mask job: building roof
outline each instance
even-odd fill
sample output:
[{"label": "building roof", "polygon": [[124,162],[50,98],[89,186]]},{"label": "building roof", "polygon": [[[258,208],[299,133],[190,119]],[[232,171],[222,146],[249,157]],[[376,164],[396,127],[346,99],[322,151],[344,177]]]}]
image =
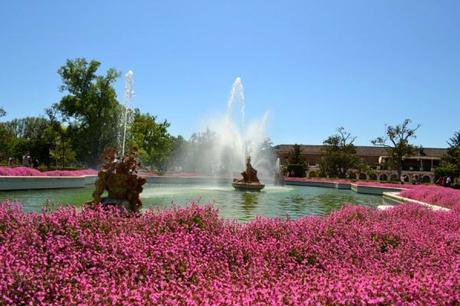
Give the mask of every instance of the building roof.
[{"label": "building roof", "polygon": [[[370,146],[356,146],[357,156],[373,156],[378,157],[387,155],[386,147]],[[300,145],[301,153],[303,155],[320,155],[323,145]],[[423,152],[425,153],[425,156],[434,157],[441,157],[447,153],[447,148],[423,148]],[[282,144],[274,146],[275,151],[279,154],[288,154],[292,150],[293,146],[292,144]]]}]

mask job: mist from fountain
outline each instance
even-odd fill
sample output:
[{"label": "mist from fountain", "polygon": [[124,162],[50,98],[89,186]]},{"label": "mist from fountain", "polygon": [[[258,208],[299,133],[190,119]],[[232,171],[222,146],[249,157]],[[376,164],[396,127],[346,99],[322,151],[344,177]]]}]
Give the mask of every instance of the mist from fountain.
[{"label": "mist from fountain", "polygon": [[275,168],[274,169],[275,173],[279,173],[280,171],[280,159],[279,156],[276,160],[275,164]]},{"label": "mist from fountain", "polygon": [[[237,77],[233,83],[228,100],[226,112],[222,115],[217,116],[206,121],[207,133],[212,139],[204,148],[198,149],[199,153],[194,155],[190,163],[199,168],[203,165],[210,166],[206,169],[212,173],[207,173],[215,176],[232,178],[233,177],[238,177],[245,168],[246,156],[251,156],[252,165],[257,169],[260,178],[271,181],[273,179],[274,167],[274,156],[271,150],[267,146],[267,142],[266,128],[268,121],[269,113],[265,112],[261,118],[247,122],[245,111],[246,106],[245,101],[244,88],[240,77]],[[234,108],[239,107],[239,112],[234,112]],[[196,171],[200,173],[200,168]]]}]

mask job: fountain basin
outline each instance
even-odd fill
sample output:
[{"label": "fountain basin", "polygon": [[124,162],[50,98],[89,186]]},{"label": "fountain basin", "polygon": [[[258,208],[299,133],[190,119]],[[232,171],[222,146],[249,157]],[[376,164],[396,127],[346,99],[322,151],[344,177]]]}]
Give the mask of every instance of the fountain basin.
[{"label": "fountain basin", "polygon": [[[305,186],[294,186],[290,185],[280,186],[265,184],[264,189],[258,192],[238,192],[231,186],[231,182],[213,183],[201,182],[190,183],[191,179],[183,180],[183,182],[175,182],[163,183],[157,182],[144,185],[144,189],[140,196],[143,203],[143,209],[162,209],[174,206],[184,206],[192,202],[203,204],[211,203],[223,218],[244,221],[252,220],[258,216],[285,218],[287,216],[294,219],[298,217],[310,215],[325,215],[347,203],[375,208],[379,205],[391,204],[394,202],[377,195],[360,194],[350,190],[341,190],[334,188],[325,188]],[[44,204],[50,203],[54,205],[60,205],[75,204],[78,208],[81,204],[92,200],[93,185],[82,188],[70,189],[53,189],[6,191],[0,191],[0,200],[8,199],[22,203],[25,212],[40,212]]]},{"label": "fountain basin", "polygon": [[265,186],[264,184],[258,183],[253,183],[237,182],[233,182],[232,185],[235,189],[243,191],[258,191],[262,190]]}]

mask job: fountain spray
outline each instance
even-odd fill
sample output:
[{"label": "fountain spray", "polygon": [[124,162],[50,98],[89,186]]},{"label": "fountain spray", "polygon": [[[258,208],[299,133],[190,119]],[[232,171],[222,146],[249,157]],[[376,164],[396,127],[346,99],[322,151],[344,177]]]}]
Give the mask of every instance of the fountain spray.
[{"label": "fountain spray", "polygon": [[125,78],[125,82],[124,103],[124,110],[123,127],[122,148],[122,156],[124,156],[125,151],[126,139],[128,120],[128,113],[130,109],[131,105],[131,102],[134,95],[133,84],[133,72],[134,71],[130,70],[126,73]]}]

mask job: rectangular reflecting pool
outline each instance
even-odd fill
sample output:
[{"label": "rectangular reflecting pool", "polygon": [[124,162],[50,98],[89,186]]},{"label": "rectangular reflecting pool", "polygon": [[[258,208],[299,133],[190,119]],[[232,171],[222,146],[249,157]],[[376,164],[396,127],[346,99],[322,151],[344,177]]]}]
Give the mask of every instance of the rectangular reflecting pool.
[{"label": "rectangular reflecting pool", "polygon": [[[189,203],[194,202],[201,204],[211,203],[218,209],[223,218],[245,221],[253,219],[257,216],[291,218],[295,219],[300,216],[313,215],[325,215],[333,210],[338,209],[347,203],[371,207],[375,207],[379,205],[392,203],[380,196],[359,194],[349,190],[342,190],[330,188],[295,186],[278,186],[268,185],[260,192],[243,192],[234,190],[231,185],[223,184],[146,184],[142,193],[143,209],[167,208],[174,205],[185,206]],[[39,212],[46,205],[53,207],[59,205],[67,205],[72,204],[78,207],[83,203],[91,200],[94,186],[78,189],[40,190],[0,192],[0,200],[8,199],[22,203],[25,211],[30,212]]]}]

